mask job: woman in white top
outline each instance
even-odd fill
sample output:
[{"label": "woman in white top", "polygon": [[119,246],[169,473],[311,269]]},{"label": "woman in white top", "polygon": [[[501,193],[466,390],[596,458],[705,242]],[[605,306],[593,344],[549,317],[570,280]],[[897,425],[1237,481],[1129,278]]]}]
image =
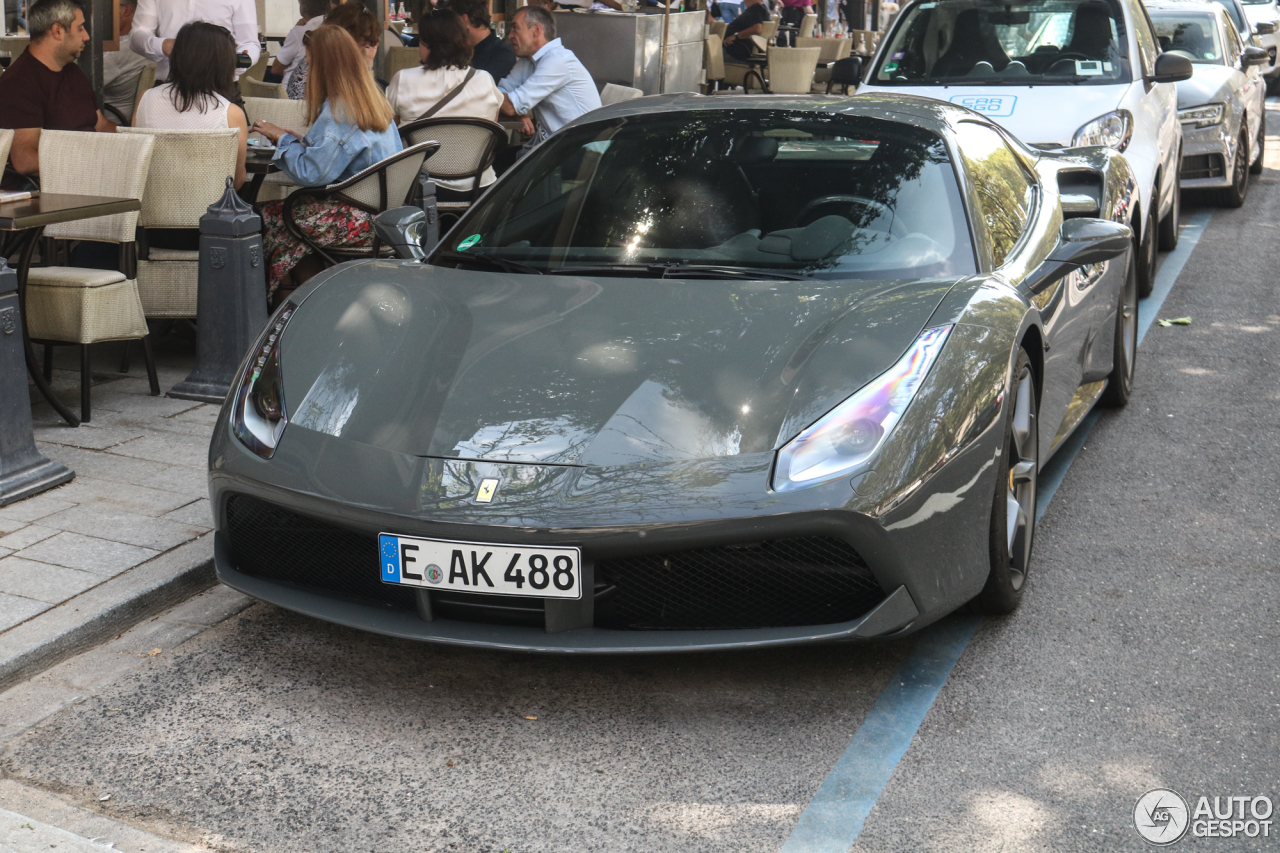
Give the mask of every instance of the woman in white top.
[{"label": "woman in white top", "polygon": [[[405,69],[395,75],[388,86],[387,97],[396,115],[397,124],[403,125],[423,117],[456,90],[456,94],[430,116],[434,118],[471,117],[496,120],[503,101],[503,95],[488,72],[470,68],[472,49],[466,30],[458,16],[453,11],[437,10],[422,18],[419,25],[419,49],[422,62],[420,67]],[[436,179],[438,198],[445,201],[470,200],[473,183],[470,179],[458,180]],[[496,178],[490,167],[482,175],[480,185],[487,188]]]},{"label": "woman in white top", "polygon": [[245,160],[247,144],[248,126],[244,111],[219,93],[234,88],[235,44],[229,32],[221,27],[204,22],[192,22],[183,26],[177,35],[170,59],[169,83],[143,93],[135,112],[134,126],[181,130],[236,128],[240,130],[239,153],[235,177],[235,188],[240,188],[246,179]]}]

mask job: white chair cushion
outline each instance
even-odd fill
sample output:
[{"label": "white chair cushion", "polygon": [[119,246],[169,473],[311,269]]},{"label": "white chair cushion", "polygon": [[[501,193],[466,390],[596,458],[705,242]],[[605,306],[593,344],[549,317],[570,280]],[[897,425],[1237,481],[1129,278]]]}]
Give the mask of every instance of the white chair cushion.
[{"label": "white chair cushion", "polygon": [[95,288],[122,282],[127,280],[124,274],[118,271],[114,271],[69,267],[34,267],[29,271],[28,286],[70,287]]},{"label": "white chair cushion", "polygon": [[25,300],[28,329],[32,338],[86,344],[104,341],[138,339],[147,335],[148,331],[136,281],[121,279],[115,282],[99,286],[77,287],[64,284],[42,285],[29,280]]},{"label": "white chair cushion", "polygon": [[199,258],[199,254],[198,250],[179,250],[169,249],[153,248],[149,250],[149,260],[154,262],[165,261],[181,261],[198,262]]}]

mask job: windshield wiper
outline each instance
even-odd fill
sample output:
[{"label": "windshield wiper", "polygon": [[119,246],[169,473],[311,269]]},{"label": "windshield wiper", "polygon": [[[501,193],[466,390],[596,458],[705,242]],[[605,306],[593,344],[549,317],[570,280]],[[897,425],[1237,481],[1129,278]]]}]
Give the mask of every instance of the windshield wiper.
[{"label": "windshield wiper", "polygon": [[436,256],[436,260],[447,260],[474,263],[496,267],[506,272],[525,274],[532,274],[543,275],[543,271],[533,267],[503,258],[499,256],[483,252],[477,253],[450,251],[443,251]]},{"label": "windshield wiper", "polygon": [[761,279],[806,280],[809,276],[748,267],[672,263],[629,264],[625,263],[559,267],[549,271],[552,275],[597,274],[633,275],[637,277],[678,278],[725,278],[755,280]]}]

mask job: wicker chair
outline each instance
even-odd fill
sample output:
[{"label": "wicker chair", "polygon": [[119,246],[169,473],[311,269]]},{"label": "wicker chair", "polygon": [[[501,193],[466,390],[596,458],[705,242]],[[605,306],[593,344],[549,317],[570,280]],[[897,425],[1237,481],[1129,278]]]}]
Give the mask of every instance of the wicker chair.
[{"label": "wicker chair", "polygon": [[811,89],[820,52],[820,48],[783,48],[771,46],[768,51],[767,73],[770,91],[776,94],[808,94]]},{"label": "wicker chair", "polygon": [[807,14],[803,16],[799,29],[798,37],[808,38],[812,36],[817,23],[817,14]]},{"label": "wicker chair", "polygon": [[[306,187],[298,189],[286,199],[283,210],[284,223],[291,234],[327,263],[335,264],[345,260],[374,257],[391,252],[389,247],[384,247],[375,230],[371,248],[338,248],[322,246],[314,241],[299,225],[296,218],[298,204],[312,200],[324,202],[344,202],[373,215],[406,204],[417,187],[417,179],[425,161],[442,146],[435,139],[413,145],[375,164],[342,182],[324,187]],[[465,121],[457,118],[446,120],[452,122]]]},{"label": "wicker chair", "polygon": [[[250,125],[259,120],[267,121],[287,130],[293,131],[304,136],[310,129],[306,113],[306,102],[301,100],[245,97],[244,101],[247,120]],[[274,172],[264,177],[257,201],[264,202],[284,198],[296,185],[288,175],[282,172]]]},{"label": "wicker chair", "polygon": [[[24,297],[28,331],[33,340],[45,344],[45,376],[51,373],[52,345],[80,345],[81,367],[81,421],[91,421],[89,345],[100,342],[142,340],[152,396],[159,396],[160,390],[136,277],[136,236],[138,211],[48,226],[43,233],[46,238],[114,243],[120,247],[120,271],[55,266],[31,268]],[[39,145],[42,191],[142,199],[155,143],[150,137],[46,130],[41,135]]]},{"label": "wicker chair", "polygon": [[616,84],[608,83],[603,88],[600,94],[602,105],[605,106],[638,98],[645,94],[642,90],[631,87]]},{"label": "wicker chair", "polygon": [[[142,228],[198,229],[200,216],[224,194],[226,178],[235,174],[238,155],[239,131],[234,128],[223,130],[167,130],[148,128],[121,128],[121,133],[153,135],[156,140],[139,223]],[[188,319],[197,317],[198,251],[149,248],[143,239],[138,264],[138,287],[146,317],[156,319]]]},{"label": "wicker chair", "polygon": [[438,210],[443,215],[448,214],[456,217],[469,208],[482,192],[480,182],[485,171],[490,167],[507,142],[507,130],[497,123],[485,119],[462,117],[420,119],[400,127],[400,135],[406,147],[434,140],[439,143],[439,149],[427,159],[423,168],[431,177],[455,180],[473,179],[470,201],[464,202],[438,202]]},{"label": "wicker chair", "polygon": [[704,63],[707,85],[707,94],[714,94],[720,84],[725,82],[726,68],[723,57],[723,51],[722,36],[714,31],[714,26],[713,31],[704,38]]},{"label": "wicker chair", "polygon": [[[134,109],[144,93],[154,87],[156,75],[156,63],[148,62],[143,65],[139,75],[133,101]],[[131,121],[125,118],[123,114],[109,104],[104,103],[102,108],[105,113],[109,114],[107,117],[120,126],[131,126]]]},{"label": "wicker chair", "polygon": [[386,74],[385,80],[389,81],[401,70],[421,65],[421,57],[418,47],[393,46],[388,49],[385,62]]},{"label": "wicker chair", "polygon": [[759,35],[765,40],[766,44],[771,45],[776,43],[777,34],[780,22],[777,20],[770,20],[761,24],[762,30]]},{"label": "wicker chair", "polygon": [[819,48],[818,66],[815,72],[813,91],[819,93],[824,91],[826,82],[830,79],[830,66],[836,61],[849,55],[852,44],[852,39],[804,37],[798,37],[795,46],[799,48]]},{"label": "wicker chair", "polygon": [[284,86],[279,83],[268,83],[243,75],[240,79],[239,83],[242,96],[246,98],[252,97],[257,98],[280,99],[287,99],[287,94]]},{"label": "wicker chair", "polygon": [[243,80],[247,78],[260,82],[264,80],[266,71],[272,61],[268,51],[263,50],[260,55],[259,59],[250,68],[246,69],[240,79]]},{"label": "wicker chair", "polygon": [[722,40],[727,30],[727,23],[720,20],[714,20],[709,26],[709,34],[718,35]]}]

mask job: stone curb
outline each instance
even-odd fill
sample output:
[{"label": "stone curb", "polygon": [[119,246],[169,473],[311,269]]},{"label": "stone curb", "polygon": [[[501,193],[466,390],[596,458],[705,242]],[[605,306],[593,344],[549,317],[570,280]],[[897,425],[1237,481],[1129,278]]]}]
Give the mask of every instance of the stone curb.
[{"label": "stone curb", "polygon": [[216,581],[213,565],[213,536],[211,532],[156,557],[46,611],[0,635],[0,692],[112,636],[200,591],[213,586]]}]

